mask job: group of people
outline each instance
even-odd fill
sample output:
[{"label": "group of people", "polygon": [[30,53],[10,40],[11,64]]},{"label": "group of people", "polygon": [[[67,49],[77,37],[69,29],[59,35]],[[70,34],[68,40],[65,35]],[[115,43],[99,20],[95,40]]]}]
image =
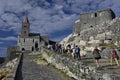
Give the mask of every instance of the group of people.
[{"label": "group of people", "polygon": [[70,54],[71,55],[73,59],[81,59],[80,54],[80,47],[79,49],[78,45],[72,44],[74,45],[70,44],[66,45],[62,44],[63,45],[59,44],[54,44],[56,45],[48,45],[47,48],[51,50],[53,50],[59,53],[64,54]]},{"label": "group of people", "polygon": [[[97,67],[100,67],[99,60],[100,59],[101,59],[100,51],[101,50],[97,49],[96,45],[93,51],[93,54]],[[114,60],[118,67],[119,66],[120,66],[118,61],[119,57],[115,49],[113,48],[112,47],[111,54],[111,58],[110,62],[112,66],[113,59]]]},{"label": "group of people", "polygon": [[[80,52],[80,47],[79,49],[78,45],[73,44],[69,44],[65,46],[64,44],[60,45],[62,44],[57,44],[53,45],[48,45],[47,48],[58,52],[58,53],[65,54],[70,54],[71,55],[73,59],[77,59],[80,60],[81,59]],[[96,47],[98,46],[95,46],[93,52],[92,51],[93,57],[94,59],[97,67],[100,67],[99,60],[101,59],[100,50]],[[113,48],[112,47],[111,54],[111,62],[110,60],[112,66],[113,60],[116,62],[117,66],[120,66],[118,61],[119,57],[117,54],[116,50]]]}]

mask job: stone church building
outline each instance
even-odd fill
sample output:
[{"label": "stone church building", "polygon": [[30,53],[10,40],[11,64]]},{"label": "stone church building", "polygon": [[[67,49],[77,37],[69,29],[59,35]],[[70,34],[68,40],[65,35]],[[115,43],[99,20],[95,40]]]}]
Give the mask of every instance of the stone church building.
[{"label": "stone church building", "polygon": [[29,21],[27,17],[26,16],[22,22],[22,26],[21,31],[18,36],[17,46],[18,46],[21,52],[22,49],[22,51],[26,50],[24,51],[30,51],[39,50],[41,46],[43,46],[49,43],[49,39],[48,36],[42,36],[38,33],[30,33],[30,25]]}]

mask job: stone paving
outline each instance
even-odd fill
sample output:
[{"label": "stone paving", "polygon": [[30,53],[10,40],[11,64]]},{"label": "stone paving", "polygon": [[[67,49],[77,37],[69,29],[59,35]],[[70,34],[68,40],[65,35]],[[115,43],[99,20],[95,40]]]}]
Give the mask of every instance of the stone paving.
[{"label": "stone paving", "polygon": [[19,75],[19,80],[63,80],[61,76],[60,76],[55,72],[51,69],[44,65],[37,65],[35,62],[31,61],[28,55],[24,55],[22,64],[20,65],[22,65],[21,68],[22,66],[21,71],[21,75]]}]

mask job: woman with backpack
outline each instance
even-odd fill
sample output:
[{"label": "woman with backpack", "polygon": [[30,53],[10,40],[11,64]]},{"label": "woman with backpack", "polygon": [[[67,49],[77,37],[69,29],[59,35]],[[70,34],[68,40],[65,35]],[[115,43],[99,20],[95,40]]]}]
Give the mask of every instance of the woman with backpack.
[{"label": "woman with backpack", "polygon": [[96,45],[93,51],[93,56],[95,60],[97,67],[101,66],[99,64],[99,59],[101,59],[101,56],[99,52],[100,52],[97,48],[97,47]]},{"label": "woman with backpack", "polygon": [[113,47],[111,53],[112,53],[111,58],[111,66],[112,64],[113,59],[116,63],[118,67],[119,65],[118,61],[119,57],[115,49]]}]

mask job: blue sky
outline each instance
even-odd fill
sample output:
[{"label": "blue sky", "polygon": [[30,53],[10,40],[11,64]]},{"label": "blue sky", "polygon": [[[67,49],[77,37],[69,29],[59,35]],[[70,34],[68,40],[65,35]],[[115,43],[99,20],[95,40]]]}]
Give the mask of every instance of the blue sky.
[{"label": "blue sky", "polygon": [[0,56],[5,56],[6,52],[6,48],[9,46],[15,45],[17,40],[17,36],[20,31],[21,27],[21,23],[25,16],[28,16],[30,22],[30,26],[31,32],[37,32],[41,34],[42,35],[49,35],[51,40],[59,41],[63,38],[65,37],[72,32],[72,28],[74,24],[75,20],[79,19],[80,17],[80,13],[83,12],[100,9],[106,8],[110,8],[115,12],[116,16],[120,16],[120,0],[0,0]]}]

